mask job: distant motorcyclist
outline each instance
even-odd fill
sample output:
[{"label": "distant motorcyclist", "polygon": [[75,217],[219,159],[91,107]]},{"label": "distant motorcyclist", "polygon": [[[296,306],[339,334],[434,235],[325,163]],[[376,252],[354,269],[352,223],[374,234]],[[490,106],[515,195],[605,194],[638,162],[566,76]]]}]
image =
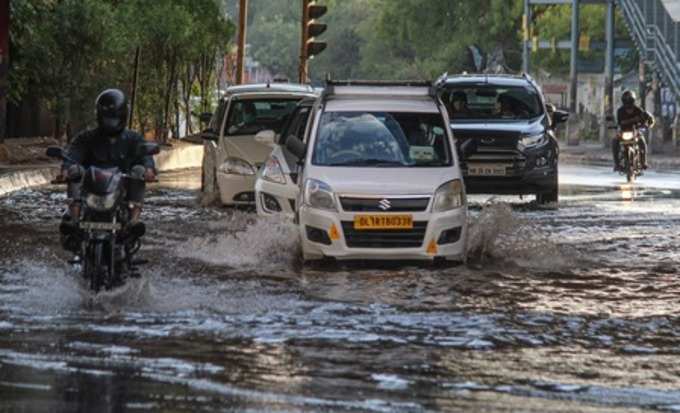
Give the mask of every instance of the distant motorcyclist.
[{"label": "distant motorcyclist", "polygon": [[[653,127],[655,122],[653,115],[636,105],[637,98],[635,92],[628,90],[622,94],[622,105],[617,111],[617,124],[619,129],[619,133],[635,131],[640,127]],[[618,136],[613,139],[612,146],[614,165],[614,171],[621,171],[619,155],[620,149],[620,140]],[[646,141],[643,135],[639,134],[638,144],[640,149],[640,157],[643,169],[647,169],[647,146]]]},{"label": "distant motorcyclist", "polygon": [[[63,235],[73,234],[73,228],[77,227],[81,209],[81,188],[86,169],[92,166],[103,168],[117,168],[135,178],[128,183],[127,196],[130,206],[130,226],[144,226],[140,221],[145,189],[145,181],[155,181],[155,164],[152,156],[140,155],[139,146],[144,144],[144,138],[136,132],[126,129],[128,114],[128,105],[126,95],[118,89],[107,89],[100,93],[95,102],[96,109],[97,127],[78,134],[65,152],[69,160],[63,162],[61,176],[68,181],[68,192],[69,212],[64,217],[60,228]],[[73,243],[64,240],[64,248],[73,249]]]}]

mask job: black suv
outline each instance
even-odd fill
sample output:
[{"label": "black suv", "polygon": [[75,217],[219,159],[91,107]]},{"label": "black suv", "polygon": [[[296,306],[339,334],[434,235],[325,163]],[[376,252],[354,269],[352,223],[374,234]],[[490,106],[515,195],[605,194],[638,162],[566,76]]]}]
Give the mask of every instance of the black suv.
[{"label": "black suv", "polygon": [[448,109],[468,193],[535,195],[538,204],[554,203],[558,202],[558,165],[559,147],[554,131],[556,125],[566,121],[568,113],[555,110],[554,106],[546,103],[540,88],[529,75],[516,76],[504,75],[457,75],[441,77],[437,84],[441,98]]}]

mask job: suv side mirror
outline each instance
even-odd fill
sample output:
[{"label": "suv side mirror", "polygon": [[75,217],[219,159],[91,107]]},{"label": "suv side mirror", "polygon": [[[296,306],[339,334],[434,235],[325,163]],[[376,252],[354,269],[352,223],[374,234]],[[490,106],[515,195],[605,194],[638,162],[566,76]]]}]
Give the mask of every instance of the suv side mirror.
[{"label": "suv side mirror", "polygon": [[275,143],[276,134],[275,131],[271,130],[262,130],[255,135],[254,139],[258,142],[266,145],[273,146]]},{"label": "suv side mirror", "polygon": [[306,155],[307,147],[301,140],[294,136],[289,136],[286,141],[286,148],[295,156],[300,160],[304,159]]},{"label": "suv side mirror", "polygon": [[557,110],[555,110],[552,116],[553,123],[556,125],[563,123],[565,123],[569,118],[569,113],[565,111]]}]

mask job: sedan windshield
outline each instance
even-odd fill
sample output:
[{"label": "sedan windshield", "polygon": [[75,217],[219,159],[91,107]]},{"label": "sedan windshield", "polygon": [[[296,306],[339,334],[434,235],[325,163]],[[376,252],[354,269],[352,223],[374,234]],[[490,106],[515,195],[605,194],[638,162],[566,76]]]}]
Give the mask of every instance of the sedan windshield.
[{"label": "sedan windshield", "polygon": [[450,117],[453,121],[480,120],[523,120],[532,119],[543,114],[541,102],[537,92],[532,88],[517,86],[471,85],[462,85],[449,88],[441,96],[448,109]]},{"label": "sedan windshield", "polygon": [[312,161],[314,165],[325,166],[390,167],[426,167],[449,166],[453,164],[448,137],[444,129],[442,115],[432,113],[371,112],[326,112],[321,119]]},{"label": "sedan windshield", "polygon": [[225,134],[229,136],[240,135],[254,135],[263,130],[271,129],[279,133],[287,115],[293,111],[300,98],[268,98],[262,99],[235,100],[231,102],[227,121]]}]

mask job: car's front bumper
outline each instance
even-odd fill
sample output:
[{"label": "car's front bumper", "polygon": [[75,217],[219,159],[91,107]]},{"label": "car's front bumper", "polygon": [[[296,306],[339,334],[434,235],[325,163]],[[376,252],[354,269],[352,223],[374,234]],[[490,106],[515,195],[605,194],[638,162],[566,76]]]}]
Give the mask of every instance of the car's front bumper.
[{"label": "car's front bumper", "polygon": [[[303,255],[306,260],[320,259],[330,257],[342,260],[364,259],[373,260],[433,260],[437,258],[463,262],[466,257],[467,227],[467,207],[440,213],[422,212],[411,214],[417,227],[413,231],[393,232],[379,231],[375,232],[354,230],[353,224],[356,213],[326,211],[302,205],[299,209],[299,225],[302,242]],[[309,227],[326,235],[328,244],[309,238]],[[395,247],[394,243],[403,235],[404,240],[410,237],[412,245],[405,247]],[[458,232],[457,238],[455,235],[444,243],[440,243],[442,235],[445,231],[449,234]],[[380,233],[384,233],[392,244],[380,245]],[[360,247],[356,244],[371,244],[371,247]]]},{"label": "car's front bumper", "polygon": [[266,180],[259,176],[255,184],[255,196],[257,212],[259,216],[268,216],[278,214],[293,215],[295,211],[296,198],[299,191],[297,185],[292,182],[288,182],[284,184],[277,183]]},{"label": "car's front bumper", "polygon": [[528,171],[511,176],[491,176],[487,177],[475,176],[464,176],[467,194],[504,194],[508,195],[512,194],[521,195],[541,193],[554,190],[557,172],[557,168],[551,167],[547,167]]},{"label": "car's front bumper", "polygon": [[232,174],[226,174],[218,171],[216,176],[220,197],[221,203],[228,206],[245,205],[250,206],[254,205],[255,201],[254,188],[256,175],[249,176]]}]

